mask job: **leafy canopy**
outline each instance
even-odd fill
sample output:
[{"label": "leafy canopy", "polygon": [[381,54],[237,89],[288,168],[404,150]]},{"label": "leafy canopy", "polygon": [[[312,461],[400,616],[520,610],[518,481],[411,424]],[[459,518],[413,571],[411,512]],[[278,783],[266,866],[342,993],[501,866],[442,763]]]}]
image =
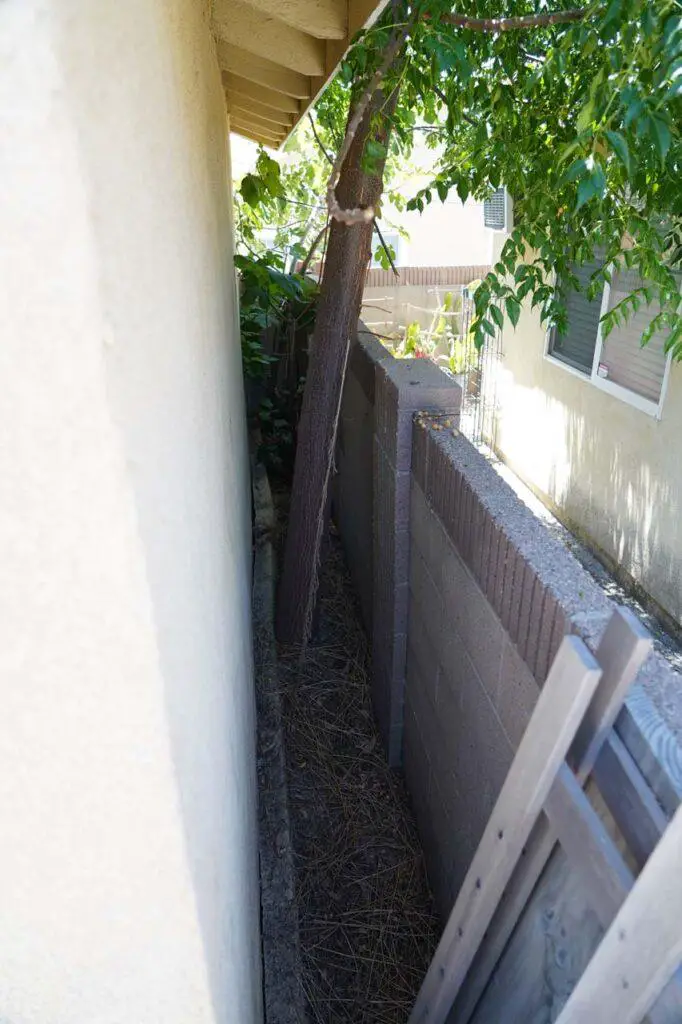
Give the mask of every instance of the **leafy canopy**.
[{"label": "leafy canopy", "polygon": [[[384,79],[384,92],[400,87],[390,144],[391,159],[399,162],[409,156],[415,131],[426,131],[429,143],[440,152],[432,181],[406,204],[418,210],[455,189],[460,198],[484,198],[503,184],[514,198],[514,229],[496,265],[476,292],[475,337],[479,345],[506,317],[516,326],[524,298],[539,308],[543,321],[566,330],[566,290],[579,287],[573,268],[599,256],[600,264],[587,289],[595,296],[617,268],[635,269],[642,284],[603,319],[604,332],[631,315],[643,303],[661,305],[642,341],[662,329],[675,358],[682,359],[682,321],[679,290],[682,261],[682,9],[681,0],[611,0],[606,3],[578,4],[585,13],[579,21],[511,31],[482,31],[447,23],[453,5],[447,0],[416,0],[410,9],[418,14],[403,53]],[[342,80],[358,94],[380,62],[395,26],[406,23],[407,11],[398,7],[357,40],[346,62]],[[535,14],[558,8],[528,0],[460,0],[456,14],[496,18]],[[332,102],[317,109],[322,124],[331,116]]]}]

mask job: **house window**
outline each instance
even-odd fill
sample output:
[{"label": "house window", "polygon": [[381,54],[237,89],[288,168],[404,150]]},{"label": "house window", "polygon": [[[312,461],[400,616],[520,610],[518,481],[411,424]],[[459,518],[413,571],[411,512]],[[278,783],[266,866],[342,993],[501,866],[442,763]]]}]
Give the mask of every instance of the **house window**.
[{"label": "house window", "polygon": [[[395,254],[394,262],[396,266],[400,265],[400,245],[401,237],[398,231],[387,231],[382,228],[382,234],[386,244]],[[382,246],[376,234],[373,238],[371,268],[381,268],[382,264],[379,258],[377,258],[377,254],[382,255]]]},{"label": "house window", "polygon": [[[560,334],[556,328],[552,329],[549,344],[550,355],[590,377],[593,368],[602,302],[602,295],[589,301],[584,291],[566,291],[567,322],[568,326],[566,334]],[[597,263],[590,263],[573,269],[582,289],[586,288],[592,273],[599,268]]]},{"label": "house window", "polygon": [[[665,336],[663,332],[656,332],[645,347],[641,345],[642,334],[652,319],[661,310],[657,302],[648,306],[644,305],[630,317],[625,325],[615,327],[603,342],[599,361],[598,372],[600,377],[655,403],[660,401],[668,361],[664,346]],[[606,313],[635,289],[641,286],[641,279],[632,271],[624,271],[614,275],[605,307]]]},{"label": "house window", "polygon": [[[600,318],[643,283],[636,272],[624,269],[613,274],[612,280],[594,300],[589,300],[584,292],[571,291],[567,296],[568,330],[563,336],[554,328],[548,333],[547,356],[587,378],[597,387],[660,419],[670,360],[664,349],[665,334],[656,333],[645,347],[641,345],[641,337],[647,326],[660,310],[658,303],[647,305],[643,302],[638,312],[633,314],[624,325],[614,327],[606,339],[602,338]],[[600,264],[590,263],[574,270],[582,288],[586,287],[592,274]]]}]

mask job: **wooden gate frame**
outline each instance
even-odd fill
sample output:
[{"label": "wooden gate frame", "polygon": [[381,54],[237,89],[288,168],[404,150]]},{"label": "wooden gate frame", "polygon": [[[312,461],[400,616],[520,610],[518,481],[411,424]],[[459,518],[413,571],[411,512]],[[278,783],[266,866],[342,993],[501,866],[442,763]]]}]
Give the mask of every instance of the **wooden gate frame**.
[{"label": "wooden gate frame", "polygon": [[[561,844],[582,876],[602,924],[610,929],[556,1024],[614,1019],[614,1009],[601,989],[596,969],[608,970],[619,909],[630,921],[642,918],[640,887],[646,881],[645,894],[651,899],[653,869],[660,876],[675,856],[675,844],[682,833],[682,813],[678,815],[637,884],[582,788],[605,750],[639,806],[645,806],[642,836],[626,815],[640,852],[647,856],[665,829],[665,818],[652,797],[648,804],[611,729],[628,690],[652,646],[648,632],[629,610],[621,607],[612,614],[594,659],[583,643],[575,637],[566,637],[558,652],[456,902],[409,1019],[409,1024],[444,1024],[459,993],[454,1019],[460,1024],[467,1023],[557,842]],[[682,954],[676,943],[682,947],[682,924],[668,928],[663,939],[650,945],[656,952],[654,976],[644,968],[636,937],[628,947],[631,959],[618,976],[627,983],[627,997],[620,998],[630,1011],[648,1007],[660,995],[650,1016],[651,1024],[670,1024],[680,1020],[681,992],[679,973],[661,995]],[[640,1017],[628,1016],[625,1009],[618,1014],[619,1024],[639,1024]],[[671,901],[679,922],[682,918],[682,881],[679,902]],[[621,958],[626,951],[621,938],[615,945]]]}]

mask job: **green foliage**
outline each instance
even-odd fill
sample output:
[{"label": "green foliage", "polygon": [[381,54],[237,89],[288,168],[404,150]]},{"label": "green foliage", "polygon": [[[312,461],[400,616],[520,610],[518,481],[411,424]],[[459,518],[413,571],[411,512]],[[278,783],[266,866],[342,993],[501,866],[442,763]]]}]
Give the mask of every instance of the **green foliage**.
[{"label": "green foliage", "polygon": [[395,249],[390,243],[388,244],[381,243],[376,249],[374,255],[375,259],[383,270],[387,270],[391,269],[391,262],[392,260],[394,265],[397,257]]},{"label": "green foliage", "polygon": [[240,326],[244,374],[252,380],[263,380],[268,374],[273,358],[266,353],[263,346],[263,336],[268,329],[281,329],[285,322],[295,328],[313,328],[318,287],[316,283],[297,274],[284,273],[281,255],[267,251],[263,256],[253,258],[237,255],[234,260],[240,276]]},{"label": "green foliage", "polygon": [[326,218],[326,212],[321,198],[328,173],[328,163],[313,139],[309,124],[305,122],[290,141],[286,153],[271,156],[261,147],[258,151],[255,169],[243,177],[235,192],[235,201],[238,251],[256,258],[268,253],[279,258],[283,267],[293,269],[297,262],[305,259]]},{"label": "green foliage", "polygon": [[[420,210],[438,197],[442,202],[453,188],[463,201],[470,196],[482,199],[504,183],[514,200],[515,227],[495,266],[476,292],[475,338],[479,345],[498,328],[502,316],[517,326],[523,301],[529,301],[546,324],[566,328],[566,289],[579,287],[571,267],[592,260],[597,249],[604,257],[588,288],[595,295],[617,267],[637,270],[643,288],[604,317],[604,332],[632,314],[643,300],[659,303],[661,310],[643,342],[657,329],[667,330],[667,345],[677,359],[682,358],[679,274],[682,267],[682,11],[680,0],[614,0],[584,4],[584,20],[499,34],[452,27],[441,19],[452,11],[451,0],[418,0],[418,16],[404,58],[385,79],[385,92],[400,84],[389,154],[397,161],[409,154],[415,130],[426,130],[427,143],[441,153],[431,181],[408,202],[408,208]],[[399,7],[358,39],[345,65],[345,83],[358,91],[379,63],[390,35],[390,18],[403,21]],[[512,17],[537,13],[534,0],[461,0],[456,13],[478,17]],[[552,286],[555,275],[562,283],[563,293]]]}]

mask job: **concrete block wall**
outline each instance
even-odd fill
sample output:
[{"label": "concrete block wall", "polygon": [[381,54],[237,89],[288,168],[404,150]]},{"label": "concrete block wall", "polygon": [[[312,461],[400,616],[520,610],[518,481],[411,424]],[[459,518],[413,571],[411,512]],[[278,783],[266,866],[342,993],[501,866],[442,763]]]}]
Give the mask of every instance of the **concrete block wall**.
[{"label": "concrete block wall", "polygon": [[[373,425],[372,484],[363,483],[365,530],[369,519],[369,493],[372,503],[371,582],[365,566],[365,587],[371,590],[373,626],[373,690],[375,710],[392,764],[402,760],[426,855],[429,876],[443,917],[450,912],[563,635],[574,631],[594,650],[615,606],[571,554],[519,498],[488,461],[458,432],[456,412],[427,415],[428,404],[446,409],[453,400],[445,375],[424,361],[398,362],[384,356],[374,363],[373,391],[368,372],[371,353],[350,373],[347,393],[364,373],[365,416],[362,474],[368,475],[369,422]],[[552,856],[478,1009],[472,1024],[526,1024],[529,1013],[537,1024],[553,1021],[599,940],[602,930],[581,882],[560,849]],[[666,696],[681,680],[667,661],[653,653],[642,668],[616,724],[618,734],[665,812],[672,814],[682,798],[682,754],[674,729],[664,723]],[[597,793],[595,805],[617,839],[617,828]],[[347,550],[369,556],[365,532],[363,546],[346,543]],[[345,480],[357,480],[359,467],[345,467]]]},{"label": "concrete block wall", "polygon": [[358,598],[365,627],[370,637],[372,632],[373,583],[373,454],[375,387],[375,366],[394,358],[376,337],[360,325],[360,329],[351,346],[339,422],[336,458],[336,474],[333,486],[333,515],[339,530],[347,562]]},{"label": "concrete block wall", "polygon": [[453,428],[458,424],[462,389],[427,359],[399,360],[390,358],[375,365],[375,405],[373,455],[373,575],[372,690],[375,713],[390,765],[398,765],[401,759],[407,646],[410,544],[409,535],[413,418],[416,412],[422,410],[436,411]]},{"label": "concrete block wall", "polygon": [[[567,631],[579,634],[594,651],[614,606],[610,600],[561,543],[536,518],[479,452],[462,436],[423,416],[414,424],[410,506],[410,558],[405,729],[403,755],[407,781],[425,841],[430,873],[440,908],[447,913],[463,879],[556,651]],[[679,747],[646,693],[670,681],[671,667],[655,654],[649,658],[619,719],[618,730],[663,807],[671,813],[682,795],[682,761]]]},{"label": "concrete block wall", "polygon": [[352,345],[342,401],[336,457],[337,469],[333,493],[333,509],[366,628],[372,639],[373,665],[373,703],[389,762],[397,766],[401,757],[406,658],[409,533],[410,472],[412,453],[412,420],[420,409],[442,414],[453,427],[458,423],[462,392],[457,384],[426,359],[396,360],[363,325]]}]

